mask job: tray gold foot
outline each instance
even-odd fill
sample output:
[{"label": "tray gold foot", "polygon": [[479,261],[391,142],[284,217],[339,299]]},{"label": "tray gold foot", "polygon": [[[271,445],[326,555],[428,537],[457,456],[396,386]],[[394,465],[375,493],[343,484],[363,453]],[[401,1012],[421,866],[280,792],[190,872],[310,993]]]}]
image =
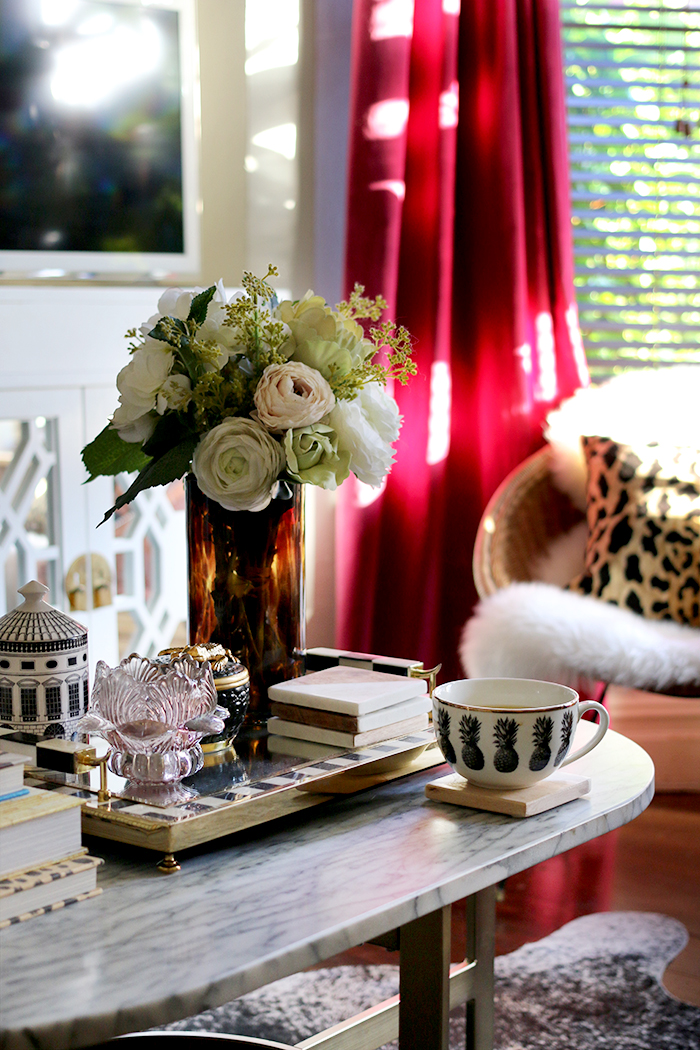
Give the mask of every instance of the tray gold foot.
[{"label": "tray gold foot", "polygon": [[170,874],[180,871],[181,866],[172,853],[166,853],[158,864],[157,867],[162,874]]}]

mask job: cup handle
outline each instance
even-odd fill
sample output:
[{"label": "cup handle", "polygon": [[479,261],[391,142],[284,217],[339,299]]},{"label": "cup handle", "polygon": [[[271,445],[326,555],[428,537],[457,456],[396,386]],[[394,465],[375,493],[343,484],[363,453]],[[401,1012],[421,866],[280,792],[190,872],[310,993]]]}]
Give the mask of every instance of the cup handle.
[{"label": "cup handle", "polygon": [[560,764],[559,769],[589,753],[602,739],[609,727],[610,719],[607,709],[601,704],[595,701],[584,701],[579,704],[579,722],[581,717],[587,710],[596,710],[600,715],[601,719],[596,732],[590,741],[576,751],[565,758]]}]

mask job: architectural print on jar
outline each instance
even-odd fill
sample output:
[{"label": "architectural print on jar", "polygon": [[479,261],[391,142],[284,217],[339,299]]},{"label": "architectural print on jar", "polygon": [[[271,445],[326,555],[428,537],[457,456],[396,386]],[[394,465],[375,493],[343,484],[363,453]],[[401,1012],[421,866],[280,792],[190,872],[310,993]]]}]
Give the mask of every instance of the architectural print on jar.
[{"label": "architectural print on jar", "polygon": [[21,605],[0,619],[0,727],[29,734],[36,737],[63,738],[72,739],[76,734],[77,722],[87,709],[89,696],[88,667],[88,630],[65,614],[53,608],[43,600],[49,589],[37,581],[31,581],[18,591],[26,599]]}]

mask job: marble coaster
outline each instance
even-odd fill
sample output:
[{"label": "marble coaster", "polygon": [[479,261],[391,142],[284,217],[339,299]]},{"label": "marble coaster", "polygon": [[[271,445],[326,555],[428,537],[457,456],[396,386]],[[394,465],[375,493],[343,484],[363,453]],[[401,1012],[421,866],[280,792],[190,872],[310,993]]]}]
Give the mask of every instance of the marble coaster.
[{"label": "marble coaster", "polygon": [[357,716],[363,715],[427,694],[427,684],[425,680],[412,678],[355,667],[335,666],[270,686],[267,693],[271,701]]},{"label": "marble coaster", "polygon": [[268,718],[267,726],[270,737],[276,735],[332,745],[337,747],[356,748],[378,743],[428,728],[428,713],[424,713],[375,729],[358,733],[336,731],[284,720],[277,717]]},{"label": "marble coaster", "polygon": [[456,773],[447,775],[425,785],[425,794],[430,799],[487,811],[501,813],[516,817],[527,817],[543,812],[578,798],[588,793],[591,786],[590,779],[573,773],[556,772],[531,787],[515,790],[488,789],[471,784]]}]

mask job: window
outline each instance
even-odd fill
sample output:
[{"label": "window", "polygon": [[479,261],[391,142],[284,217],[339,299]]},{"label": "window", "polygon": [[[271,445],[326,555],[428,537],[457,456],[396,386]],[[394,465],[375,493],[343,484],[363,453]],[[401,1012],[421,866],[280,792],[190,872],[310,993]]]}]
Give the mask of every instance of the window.
[{"label": "window", "polygon": [[13,717],[13,691],[11,686],[7,685],[0,685],[0,720],[5,721],[12,721]]},{"label": "window", "polygon": [[60,685],[48,685],[45,687],[46,709],[46,715],[49,720],[55,720],[61,718],[61,690]]},{"label": "window", "polygon": [[86,713],[88,709],[89,701],[89,686],[87,676],[83,681],[83,711]]},{"label": "window", "polygon": [[33,722],[37,720],[37,689],[34,687],[21,687],[20,693],[21,699],[22,722]]},{"label": "window", "polygon": [[68,683],[69,703],[69,717],[77,717],[80,713],[80,683],[77,681]]},{"label": "window", "polygon": [[624,367],[700,361],[700,2],[690,0],[625,0],[607,5],[598,0],[566,0],[561,4],[565,56],[577,295],[582,330],[592,376],[603,376]]}]

